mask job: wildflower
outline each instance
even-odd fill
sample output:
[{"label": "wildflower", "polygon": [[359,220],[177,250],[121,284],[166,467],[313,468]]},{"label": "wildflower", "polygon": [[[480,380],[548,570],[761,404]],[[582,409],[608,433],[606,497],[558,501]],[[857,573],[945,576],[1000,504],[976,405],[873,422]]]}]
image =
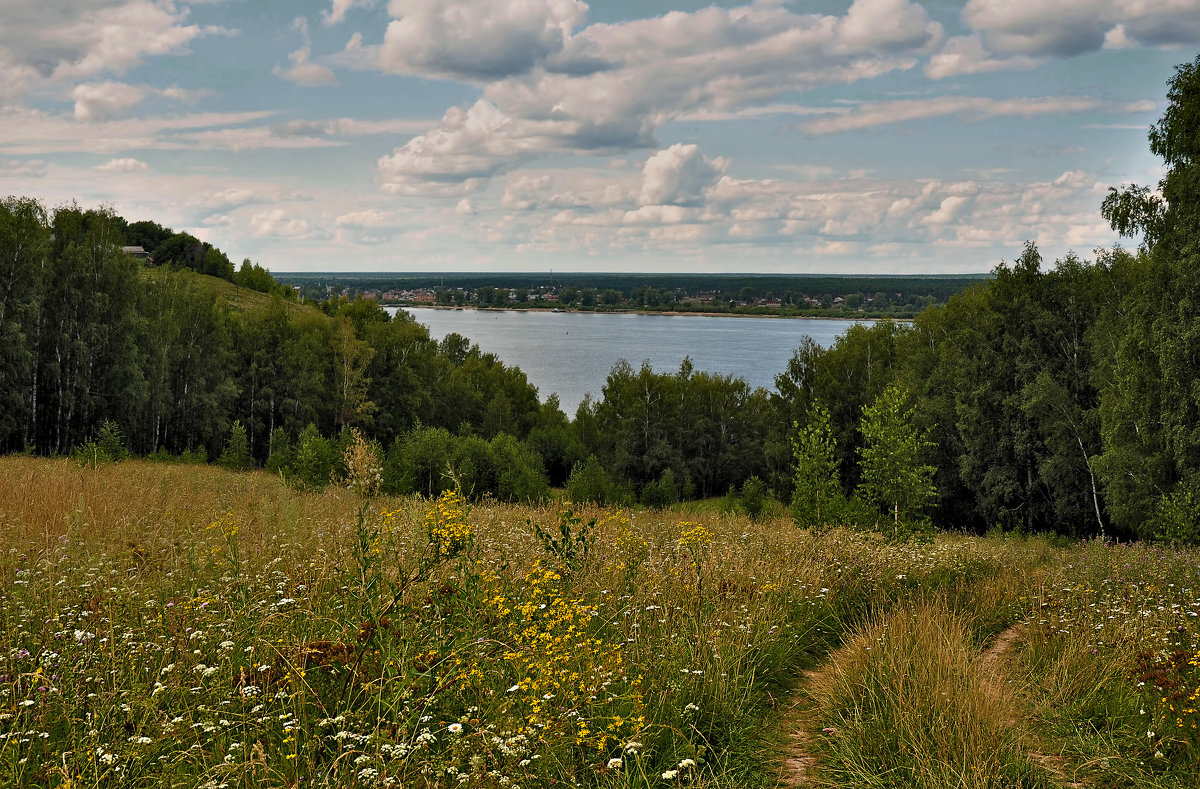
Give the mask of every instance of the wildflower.
[{"label": "wildflower", "polygon": [[673,769],[671,770],[667,770],[662,773],[662,778],[666,780],[670,780],[675,779],[678,775],[679,770]]},{"label": "wildflower", "polygon": [[609,760],[607,764],[608,769],[613,770],[618,770],[622,768],[623,764],[622,758],[618,757],[614,757]]},{"label": "wildflower", "polygon": [[453,723],[447,726],[449,733],[456,735],[460,734],[463,729],[462,723]]},{"label": "wildflower", "polygon": [[688,769],[696,767],[696,762],[690,758],[686,758],[679,762],[678,768],[683,769]]}]

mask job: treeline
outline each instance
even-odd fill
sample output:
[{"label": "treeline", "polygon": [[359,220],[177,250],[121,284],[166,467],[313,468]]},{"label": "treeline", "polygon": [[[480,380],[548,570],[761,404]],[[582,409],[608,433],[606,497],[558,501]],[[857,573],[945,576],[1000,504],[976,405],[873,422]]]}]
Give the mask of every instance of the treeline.
[{"label": "treeline", "polygon": [[200,452],[214,460],[224,449],[235,423],[245,430],[249,455],[256,466],[267,462],[279,437],[297,440],[308,426],[325,437],[359,425],[386,446],[418,425],[492,438],[504,432],[524,439],[542,421],[543,407],[524,375],[455,335],[440,343],[404,315],[394,321],[373,302],[338,300],[324,306],[332,315],[281,297],[244,291],[186,268],[147,268],[123,252],[122,222],[108,210],[83,211],[72,205],[49,212],[32,198],[0,200],[0,450],[64,454],[94,438],[106,421],[115,424],[135,454]]},{"label": "treeline", "polygon": [[877,508],[868,518],[900,517],[902,491],[885,492],[897,461],[920,470],[912,498],[941,527],[974,530],[999,528],[1080,536],[1100,534],[1200,541],[1200,205],[1200,58],[1180,68],[1170,86],[1168,111],[1150,133],[1151,148],[1167,165],[1157,191],[1135,185],[1108,195],[1101,212],[1116,230],[1144,240],[1138,251],[1104,250],[1090,263],[1070,254],[1046,271],[1033,244],[991,278],[921,312],[912,324],[855,325],[830,348],[802,344],[769,393],[736,378],[695,371],[689,361],[672,373],[617,364],[596,401],[585,400],[571,422],[553,397],[543,404],[523,374],[453,334],[439,343],[403,312],[391,319],[373,300],[328,297],[318,309],[274,295],[247,292],[184,267],[145,268],[120,251],[130,226],[108,211],[46,210],[34,200],[13,197],[0,202],[0,450],[61,454],[89,444],[162,456],[216,459],[236,467],[265,466],[305,485],[326,484],[356,428],[377,444],[384,489],[431,494],[457,483],[469,494],[536,500],[562,485],[573,500],[663,506],[681,498],[719,496],[733,491],[760,503],[767,491],[783,501],[812,499],[797,444],[827,447],[830,493]]}]

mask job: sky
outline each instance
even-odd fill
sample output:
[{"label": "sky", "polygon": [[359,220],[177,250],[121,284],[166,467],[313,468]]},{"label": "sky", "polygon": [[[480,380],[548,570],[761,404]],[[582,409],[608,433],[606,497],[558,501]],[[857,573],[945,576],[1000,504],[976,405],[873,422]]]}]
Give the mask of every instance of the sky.
[{"label": "sky", "polygon": [[130,221],[148,219],[212,242],[236,261],[248,258],[274,271],[554,271],[786,273],[979,273],[1020,255],[1024,242],[1034,240],[1048,262],[1073,251],[1085,258],[1117,240],[1098,212],[1109,186],[1158,183],[1163,169],[1148,150],[1146,132],[1164,110],[1167,80],[1200,49],[1200,0],[766,0],[710,4],[686,0],[192,0],[0,0],[0,195],[31,195],[48,205],[109,206]]}]

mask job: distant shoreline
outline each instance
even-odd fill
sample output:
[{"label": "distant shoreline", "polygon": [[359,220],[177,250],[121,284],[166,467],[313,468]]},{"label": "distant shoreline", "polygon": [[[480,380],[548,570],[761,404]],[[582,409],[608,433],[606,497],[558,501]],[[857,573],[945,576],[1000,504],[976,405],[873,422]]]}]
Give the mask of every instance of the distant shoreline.
[{"label": "distant shoreline", "polygon": [[616,315],[624,314],[696,317],[814,320],[870,322],[889,321],[912,322],[912,317],[889,317],[806,315],[758,314],[719,312],[679,311],[632,309],[606,310],[565,310],[560,308],[542,307],[523,307],[517,308],[465,306],[380,304],[384,308],[407,309],[411,308],[456,311],[499,312],[537,312]]}]

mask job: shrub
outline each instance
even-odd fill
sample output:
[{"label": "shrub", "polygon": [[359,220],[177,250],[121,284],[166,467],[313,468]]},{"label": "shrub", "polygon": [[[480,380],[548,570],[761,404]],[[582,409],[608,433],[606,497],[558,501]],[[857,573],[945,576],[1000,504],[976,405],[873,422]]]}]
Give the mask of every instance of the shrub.
[{"label": "shrub", "polygon": [[594,455],[583,462],[574,464],[566,485],[568,499],[575,504],[588,504],[611,505],[615,503],[617,489],[611,477]]},{"label": "shrub", "polygon": [[766,483],[757,476],[752,476],[743,483],[739,500],[740,505],[745,514],[753,520],[759,520],[765,513],[770,505],[771,499]]},{"label": "shrub", "polygon": [[491,440],[491,449],[497,473],[496,497],[505,501],[539,503],[549,498],[549,483],[540,456],[531,448],[510,435],[501,433]]},{"label": "shrub", "polygon": [[647,483],[642,489],[641,502],[646,507],[659,510],[665,509],[678,501],[678,491],[673,471],[668,468],[663,473],[659,480]]},{"label": "shrub", "polygon": [[428,497],[435,497],[454,486],[450,477],[452,449],[455,443],[454,437],[444,428],[417,428],[406,436],[399,448],[398,457],[391,461],[392,474],[398,473],[399,480],[397,487],[400,492],[419,493]]},{"label": "shrub", "polygon": [[310,423],[299,435],[291,462],[285,472],[289,484],[303,489],[316,490],[324,488],[331,480],[334,474],[337,457],[329,442],[323,438],[315,426]]},{"label": "shrub", "polygon": [[230,434],[223,451],[218,461],[219,465],[227,469],[244,471],[252,468],[253,462],[250,452],[248,439],[246,430],[239,421],[235,421],[231,428]]}]

